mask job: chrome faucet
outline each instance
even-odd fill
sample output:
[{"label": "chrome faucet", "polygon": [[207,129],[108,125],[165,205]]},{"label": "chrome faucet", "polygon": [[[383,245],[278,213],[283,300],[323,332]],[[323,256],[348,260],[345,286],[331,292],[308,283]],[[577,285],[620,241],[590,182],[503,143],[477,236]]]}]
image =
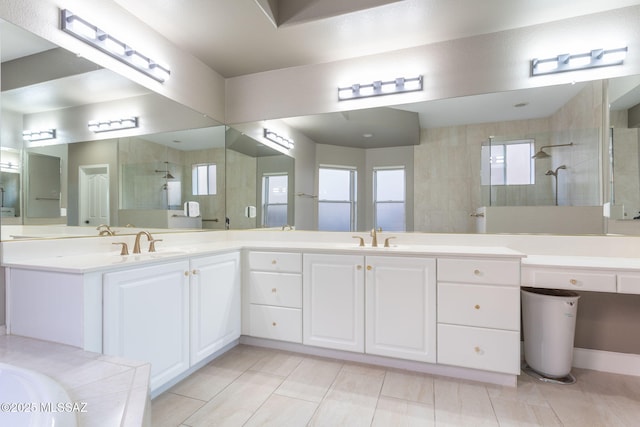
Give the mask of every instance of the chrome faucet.
[{"label": "chrome faucet", "polygon": [[139,254],[141,253],[140,246],[140,239],[142,235],[146,236],[148,241],[153,241],[153,239],[150,233],[146,231],[140,231],[136,236],[134,244],[133,253],[135,254]]},{"label": "chrome faucet", "polygon": [[95,229],[99,231],[99,236],[113,236],[115,235],[115,231],[111,230],[109,226],[105,224],[101,224]]}]

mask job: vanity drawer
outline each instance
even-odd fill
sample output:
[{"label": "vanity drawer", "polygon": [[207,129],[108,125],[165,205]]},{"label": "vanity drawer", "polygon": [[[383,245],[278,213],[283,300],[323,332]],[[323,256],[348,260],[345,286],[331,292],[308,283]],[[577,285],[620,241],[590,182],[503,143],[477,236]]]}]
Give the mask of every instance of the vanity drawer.
[{"label": "vanity drawer", "polygon": [[437,363],[513,374],[520,374],[520,333],[515,331],[509,331],[439,324],[438,328],[437,349]]},{"label": "vanity drawer", "polygon": [[302,313],[301,309],[297,309],[258,305],[252,304],[250,307],[250,336],[291,342],[302,343]]},{"label": "vanity drawer", "polygon": [[291,273],[279,273],[259,271],[250,271],[250,302],[254,304],[259,304],[297,308],[302,308],[302,278],[301,274]]},{"label": "vanity drawer", "polygon": [[470,283],[478,283],[502,285],[510,285],[519,286],[520,282],[520,260],[501,260],[477,258],[457,259],[439,258],[437,265],[437,277],[438,281]]},{"label": "vanity drawer", "polygon": [[443,323],[513,330],[519,330],[520,322],[520,287],[493,286],[489,285],[476,285],[449,283],[439,283],[437,291],[438,322]]},{"label": "vanity drawer", "polygon": [[640,294],[640,274],[636,273],[628,273],[618,273],[617,280],[617,293],[636,294]]},{"label": "vanity drawer", "polygon": [[616,274],[613,272],[599,272],[588,270],[530,267],[524,266],[522,270],[522,285],[543,288],[566,289],[580,291],[613,292],[617,292],[616,279]]},{"label": "vanity drawer", "polygon": [[268,252],[251,251],[249,254],[249,268],[252,270],[258,270],[284,272],[290,272],[301,273],[302,269],[302,254],[298,253]]}]

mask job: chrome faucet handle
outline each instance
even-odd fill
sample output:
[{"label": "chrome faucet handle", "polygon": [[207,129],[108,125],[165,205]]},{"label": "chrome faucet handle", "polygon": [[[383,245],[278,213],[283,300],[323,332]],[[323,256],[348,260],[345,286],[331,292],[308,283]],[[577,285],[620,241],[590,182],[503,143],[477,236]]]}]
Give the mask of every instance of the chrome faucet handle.
[{"label": "chrome faucet handle", "polygon": [[360,239],[359,242],[359,247],[363,247],[365,246],[364,239],[363,237],[359,236],[352,236],[352,238]]},{"label": "chrome faucet handle", "polygon": [[148,252],[156,252],[155,243],[163,241],[163,239],[151,239],[153,240],[149,240],[149,247]]},{"label": "chrome faucet handle", "polygon": [[116,245],[122,245],[120,255],[129,255],[127,243],[125,242],[116,242],[111,244]]},{"label": "chrome faucet handle", "polygon": [[389,236],[391,237],[387,237],[384,242],[384,247],[388,248],[389,247],[390,247],[389,241],[390,239],[394,239],[397,237],[393,236]]}]

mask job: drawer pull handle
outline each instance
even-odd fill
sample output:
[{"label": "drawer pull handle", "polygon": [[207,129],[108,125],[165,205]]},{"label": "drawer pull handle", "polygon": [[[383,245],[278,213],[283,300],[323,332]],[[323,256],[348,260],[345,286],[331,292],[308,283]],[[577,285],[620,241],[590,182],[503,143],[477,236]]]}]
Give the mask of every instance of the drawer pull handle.
[{"label": "drawer pull handle", "polygon": [[272,288],[272,293],[276,293],[277,291],[277,289],[276,288]]},{"label": "drawer pull handle", "polygon": [[575,279],[570,279],[570,284],[575,285],[577,285],[578,281]]},{"label": "drawer pull handle", "polygon": [[481,271],[479,269],[475,269],[473,273],[475,274],[473,275],[479,276],[481,275]]},{"label": "drawer pull handle", "polygon": [[274,320],[274,322],[272,322],[272,326],[275,326],[273,327],[277,326],[277,324]]},{"label": "drawer pull handle", "polygon": [[480,308],[480,305],[478,304],[477,304],[473,307],[477,310],[481,309]]}]

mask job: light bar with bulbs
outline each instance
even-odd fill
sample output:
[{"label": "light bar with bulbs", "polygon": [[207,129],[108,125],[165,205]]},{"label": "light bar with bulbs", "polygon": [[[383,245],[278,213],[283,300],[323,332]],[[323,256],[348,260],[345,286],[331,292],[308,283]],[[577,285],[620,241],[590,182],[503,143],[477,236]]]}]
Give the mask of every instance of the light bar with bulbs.
[{"label": "light bar with bulbs", "polygon": [[369,84],[355,84],[350,86],[338,88],[338,99],[339,101],[377,96],[409,92],[419,91],[423,90],[423,78],[420,74],[420,76],[409,78],[400,77],[389,81],[375,81]]},{"label": "light bar with bulbs", "polygon": [[619,65],[623,64],[629,47],[623,47],[621,48],[611,49],[607,50],[603,49],[595,49],[585,53],[575,54],[562,54],[551,58],[541,59],[531,59],[531,76],[535,76],[563,72],[582,70],[586,69],[610,66]]},{"label": "light bar with bulbs", "polygon": [[88,123],[88,127],[91,131],[96,133],[103,132],[120,130],[133,128],[137,128],[139,124],[138,117],[131,117],[127,118],[108,120],[93,120]]},{"label": "light bar with bulbs", "polygon": [[264,137],[268,140],[274,142],[279,145],[286,149],[290,149],[294,148],[294,141],[287,137],[282,136],[264,127]]},{"label": "light bar with bulbs", "polygon": [[134,49],[126,43],[119,40],[82,18],[66,9],[62,9],[60,22],[61,30],[71,35],[139,71],[161,83],[168,79],[170,75],[170,70],[166,67],[159,64],[147,56]]},{"label": "light bar with bulbs", "polygon": [[24,141],[33,141],[50,140],[56,138],[56,129],[47,129],[45,130],[38,130],[34,131],[30,130],[26,130],[22,133]]}]

